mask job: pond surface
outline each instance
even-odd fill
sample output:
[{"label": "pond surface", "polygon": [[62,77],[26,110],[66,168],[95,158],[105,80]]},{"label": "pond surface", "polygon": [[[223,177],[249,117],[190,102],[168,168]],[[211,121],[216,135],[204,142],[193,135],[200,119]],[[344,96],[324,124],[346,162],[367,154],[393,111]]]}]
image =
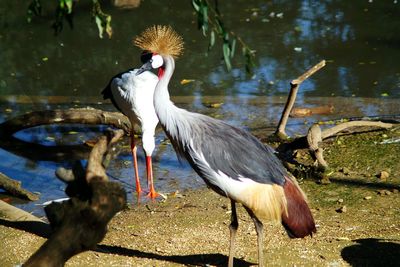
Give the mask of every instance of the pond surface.
[{"label": "pond surface", "polygon": [[[107,110],[115,110],[108,101],[103,103],[100,93],[111,77],[126,69],[139,66],[139,50],[132,45],[131,39],[151,24],[171,24],[185,40],[185,54],[177,60],[175,74],[169,89],[176,103],[185,108],[225,120],[234,125],[252,130],[265,129],[266,133],[274,130],[284,104],[291,80],[296,78],[322,59],[328,60],[325,67],[301,85],[297,102],[298,106],[334,105],[334,114],[289,120],[288,131],[290,135],[303,134],[311,122],[349,117],[400,115],[400,19],[400,4],[395,1],[279,1],[220,1],[219,6],[225,25],[243,39],[256,53],[256,64],[252,74],[245,73],[245,62],[239,45],[233,61],[233,71],[227,72],[222,57],[221,43],[218,39],[213,49],[207,53],[209,37],[204,37],[197,27],[197,20],[189,1],[144,1],[137,9],[123,10],[103,3],[104,11],[112,15],[113,39],[99,39],[97,29],[90,17],[91,1],[79,1],[73,20],[74,28],[70,29],[66,22],[60,35],[55,36],[50,26],[54,16],[52,3],[44,2],[43,16],[28,24],[26,20],[26,4],[19,1],[0,1],[0,122],[32,110],[91,106]],[[25,188],[41,193],[41,199],[36,203],[20,203],[21,207],[40,214],[43,208],[34,205],[63,195],[64,185],[55,179],[54,172],[58,166],[70,166],[77,156],[68,160],[56,160],[42,151],[29,151],[32,153],[0,149],[0,171],[22,182]],[[170,145],[166,142],[155,150],[154,161],[156,186],[162,193],[203,186],[203,182],[188,166],[179,164]],[[40,127],[24,131],[15,135],[20,139],[50,146],[57,144],[79,144],[100,134],[104,127],[67,126],[63,127]],[[125,184],[129,194],[133,189],[133,171],[130,154],[126,150],[108,169],[109,175]],[[140,173],[145,177],[144,159],[140,149]],[[219,109],[208,108],[204,103],[224,103]],[[164,133],[157,131],[157,145],[165,140]],[[182,79],[191,79],[195,81],[181,85]]]}]

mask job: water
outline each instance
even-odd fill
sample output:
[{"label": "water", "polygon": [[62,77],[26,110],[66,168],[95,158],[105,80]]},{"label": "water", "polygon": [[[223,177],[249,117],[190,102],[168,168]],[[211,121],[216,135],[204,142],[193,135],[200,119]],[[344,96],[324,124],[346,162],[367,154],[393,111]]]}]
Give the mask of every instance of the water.
[{"label": "water", "polygon": [[[289,82],[323,59],[327,59],[327,66],[301,85],[297,106],[334,104],[335,114],[290,120],[288,133],[292,135],[304,133],[308,124],[318,120],[328,120],[342,117],[400,114],[400,44],[398,33],[400,26],[400,4],[395,1],[353,1],[349,2],[325,1],[220,1],[219,8],[224,15],[225,25],[241,37],[256,53],[256,67],[250,76],[244,70],[245,62],[238,51],[233,61],[233,71],[226,72],[219,43],[207,54],[208,40],[196,28],[196,18],[188,1],[144,1],[138,9],[123,10],[104,4],[104,11],[113,15],[113,38],[100,40],[96,27],[90,19],[90,1],[79,1],[72,31],[66,24],[61,34],[55,37],[50,27],[53,7],[48,3],[44,3],[44,16],[35,20],[30,24],[26,24],[26,4],[18,1],[0,1],[0,122],[32,110],[90,106],[107,110],[115,110],[109,103],[101,104],[100,92],[112,76],[126,69],[139,65],[139,50],[131,44],[132,38],[148,26],[154,24],[171,24],[185,39],[185,53],[179,59],[170,89],[176,103],[189,109],[223,119],[234,125],[252,130],[268,128],[272,131],[278,120],[289,88]],[[33,151],[28,145],[22,152],[14,149],[0,149],[0,171],[22,182],[25,188],[42,193],[38,204],[52,198],[63,196],[64,185],[54,178],[54,170],[60,166],[68,167],[74,159],[85,157],[71,149],[70,159],[52,157],[47,151]],[[163,192],[167,192],[203,186],[202,182],[187,165],[180,166],[170,145],[164,145],[157,148],[154,157],[156,188]],[[61,143],[78,144],[99,134],[103,129],[74,126],[62,127],[50,127],[26,130],[17,134],[17,138],[50,146]],[[133,190],[131,159],[127,150],[108,169],[109,176],[124,183],[129,192]],[[39,214],[42,210],[33,203],[24,203],[19,206]],[[203,103],[208,101],[225,103],[220,109],[207,108]],[[140,171],[144,179],[144,159],[140,149]],[[157,144],[166,138],[160,130],[157,135]],[[195,79],[192,83],[181,85],[181,79]]]}]

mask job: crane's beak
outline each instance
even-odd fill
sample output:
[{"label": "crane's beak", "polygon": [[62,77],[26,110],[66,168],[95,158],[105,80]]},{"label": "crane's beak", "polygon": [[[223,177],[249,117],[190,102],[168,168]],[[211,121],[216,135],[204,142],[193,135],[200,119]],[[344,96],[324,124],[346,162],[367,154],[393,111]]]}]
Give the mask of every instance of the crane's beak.
[{"label": "crane's beak", "polygon": [[136,75],[139,75],[144,72],[152,69],[152,64],[149,60],[148,62],[144,63],[141,67],[137,72]]}]

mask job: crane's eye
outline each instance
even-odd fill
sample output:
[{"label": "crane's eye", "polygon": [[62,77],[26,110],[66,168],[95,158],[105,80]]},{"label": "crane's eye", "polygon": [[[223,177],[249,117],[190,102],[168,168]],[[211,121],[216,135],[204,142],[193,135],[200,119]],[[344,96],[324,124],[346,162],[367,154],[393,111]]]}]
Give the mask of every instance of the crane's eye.
[{"label": "crane's eye", "polygon": [[143,64],[147,62],[151,59],[153,54],[151,52],[147,51],[143,51],[141,55],[141,61]]},{"label": "crane's eye", "polygon": [[156,69],[161,67],[163,64],[163,59],[161,55],[153,55],[150,62],[152,66],[152,68]]}]

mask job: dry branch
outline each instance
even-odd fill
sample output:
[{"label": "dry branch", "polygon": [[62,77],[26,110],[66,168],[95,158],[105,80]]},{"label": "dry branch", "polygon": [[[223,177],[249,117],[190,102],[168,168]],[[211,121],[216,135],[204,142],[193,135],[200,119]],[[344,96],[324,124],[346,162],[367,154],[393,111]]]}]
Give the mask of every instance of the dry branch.
[{"label": "dry branch", "polygon": [[325,60],[322,60],[322,61],[318,63],[296,79],[292,80],[291,84],[290,82],[290,86],[291,86],[289,95],[283,111],[276,131],[275,133],[279,138],[283,139],[287,139],[287,135],[285,131],[286,125],[291,111],[295,102],[297,95],[298,89],[302,82],[308,78],[320,69],[325,66]]},{"label": "dry branch", "polygon": [[19,181],[14,180],[8,177],[4,174],[0,172],[0,187],[8,192],[13,195],[21,198],[26,199],[33,201],[38,200],[39,196],[25,189],[21,188],[21,182]]},{"label": "dry branch", "polygon": [[352,127],[372,127],[383,128],[387,129],[393,127],[393,124],[389,123],[386,123],[378,121],[352,121],[348,122],[345,122],[337,125],[331,128],[323,130],[320,138],[325,139],[338,133]]},{"label": "dry branch", "polygon": [[311,153],[314,157],[318,165],[319,164],[322,168],[326,168],[329,166],[326,162],[323,157],[323,149],[319,147],[319,143],[323,141],[322,140],[321,130],[318,124],[313,124],[310,128],[307,135],[307,141],[309,145],[309,148],[312,153]]},{"label": "dry branch", "polygon": [[25,211],[15,207],[1,200],[0,201],[0,209],[2,217],[10,221],[18,222],[25,221],[35,221],[39,222],[44,223],[44,221],[33,215]]},{"label": "dry branch", "polygon": [[350,121],[352,122],[347,122],[339,124],[331,128],[322,131],[317,123],[311,126],[306,137],[312,156],[316,159],[317,165],[325,170],[329,167],[323,156],[323,148],[319,147],[319,143],[325,139],[335,135],[340,132],[348,129],[354,127],[372,127],[383,128],[387,129],[393,127],[393,124],[389,123],[385,123],[378,121]]},{"label": "dry branch", "polygon": [[[104,156],[112,145],[112,142],[116,142],[118,138],[106,137],[102,137],[93,148],[89,160],[86,172],[86,176],[82,176],[83,170],[73,170],[72,173],[68,172],[59,172],[58,175],[66,175],[70,181],[67,187],[66,192],[70,200],[59,203],[53,203],[45,207],[46,214],[53,229],[53,234],[28,260],[23,266],[63,266],[68,259],[77,254],[87,250],[92,249],[104,238],[107,230],[107,225],[111,218],[126,205],[126,194],[121,184],[113,182],[109,182],[104,169],[101,163]],[[117,136],[122,137],[121,132],[117,132]]]},{"label": "dry branch", "polygon": [[55,124],[76,124],[99,125],[103,124],[113,126],[117,128],[122,129],[128,134],[131,126],[128,118],[119,112],[109,112],[91,108],[83,108],[81,109],[55,110],[35,111],[15,117],[0,124],[0,137],[5,137],[10,136],[18,131],[37,126]]}]

